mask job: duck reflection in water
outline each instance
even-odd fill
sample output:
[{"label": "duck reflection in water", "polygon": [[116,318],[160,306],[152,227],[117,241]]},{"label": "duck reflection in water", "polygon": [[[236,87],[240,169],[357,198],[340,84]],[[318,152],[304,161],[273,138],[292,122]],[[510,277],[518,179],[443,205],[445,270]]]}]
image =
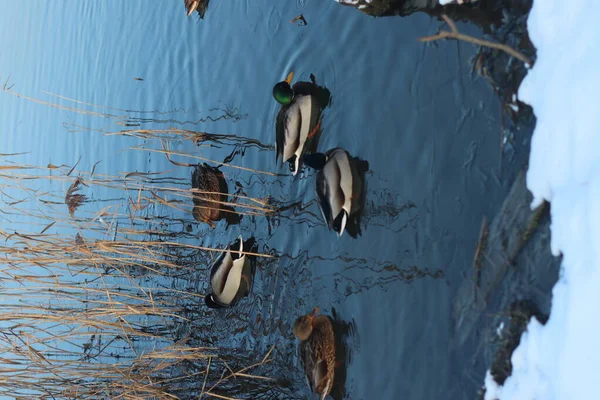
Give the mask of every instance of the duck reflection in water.
[{"label": "duck reflection in water", "polygon": [[336,232],[340,236],[346,231],[355,239],[360,233],[360,221],[364,207],[366,190],[365,189],[365,174],[369,167],[368,162],[352,156],[345,150],[340,148],[335,148],[323,153],[316,153],[304,155],[304,163],[309,166],[319,171],[316,178],[316,192],[320,208],[325,221],[330,229]]},{"label": "duck reflection in water", "polygon": [[294,74],[292,71],[284,81],[277,83],[273,89],[273,97],[282,105],[276,119],[276,160],[281,159],[282,164],[288,162],[291,171],[295,176],[300,169],[303,155],[316,150],[318,142],[321,124],[321,116],[324,109],[329,105],[331,98],[329,90],[316,84],[316,80],[313,74],[310,75],[311,82],[297,82],[291,85]]},{"label": "duck reflection in water", "polygon": [[187,12],[187,17],[190,17],[194,11],[197,11],[201,19],[203,19],[207,9],[210,0],[184,0],[184,4]]},{"label": "duck reflection in water", "polygon": [[209,224],[212,228],[216,228],[214,222],[225,218],[228,226],[231,224],[239,224],[242,218],[233,208],[223,203],[228,203],[228,186],[222,172],[217,168],[212,167],[204,163],[195,166],[191,176],[192,188],[198,190],[193,195],[193,199],[194,207],[192,213],[195,220]]},{"label": "duck reflection in water", "polygon": [[254,238],[249,238],[245,242],[241,236],[226,249],[211,266],[210,281],[211,292],[205,298],[205,304],[210,308],[220,308],[233,307],[243,298],[249,295],[251,291],[255,268],[255,257],[245,254],[245,252],[256,252],[256,242]]}]

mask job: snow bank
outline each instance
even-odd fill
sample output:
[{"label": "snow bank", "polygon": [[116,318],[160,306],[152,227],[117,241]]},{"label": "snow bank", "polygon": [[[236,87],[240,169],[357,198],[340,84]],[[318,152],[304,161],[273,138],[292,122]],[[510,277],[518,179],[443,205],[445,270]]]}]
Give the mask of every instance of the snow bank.
[{"label": "snow bank", "polygon": [[600,176],[600,115],[597,104],[600,91],[600,78],[597,72],[600,59],[600,29],[597,24],[600,13],[600,1],[596,0],[535,0],[528,22],[531,39],[538,50],[538,59],[521,86],[519,99],[533,106],[537,119],[532,145],[527,183],[534,197],[533,207],[545,200],[551,201],[552,233],[552,252],[563,255],[561,276],[553,291],[552,309],[548,323],[544,327],[533,318],[512,357],[513,373],[500,388],[490,379],[486,379],[487,390],[486,399],[551,400],[571,400],[600,398],[596,384],[598,366],[600,362]]}]

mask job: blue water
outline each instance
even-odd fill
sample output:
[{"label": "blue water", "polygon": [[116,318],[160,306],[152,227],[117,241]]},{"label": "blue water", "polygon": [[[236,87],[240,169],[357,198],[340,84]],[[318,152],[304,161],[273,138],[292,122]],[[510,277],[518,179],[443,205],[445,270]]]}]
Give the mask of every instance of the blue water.
[{"label": "blue water", "polygon": [[[268,144],[274,143],[274,122],[278,106],[271,96],[271,87],[291,70],[306,81],[311,73],[332,92],[333,101],[324,116],[320,150],[339,146],[368,161],[367,204],[360,238],[336,237],[322,224],[315,202],[300,216],[289,213],[269,230],[265,217],[244,218],[241,225],[226,229],[222,221],[214,231],[187,218],[202,245],[222,246],[240,234],[256,236],[262,250],[273,249],[282,256],[277,261],[260,263],[254,293],[237,309],[216,317],[214,326],[217,343],[264,352],[275,344],[278,356],[295,369],[294,340],[290,327],[296,317],[318,305],[325,314],[335,313],[354,328],[348,344],[346,399],[442,399],[451,391],[470,398],[474,386],[454,380],[464,360],[450,356],[453,296],[462,281],[469,278],[481,217],[498,207],[507,186],[500,178],[500,103],[486,81],[471,74],[470,60],[477,48],[452,42],[424,45],[416,39],[435,32],[439,24],[426,15],[373,19],[333,1],[212,1],[204,20],[185,18],[183,3],[134,0],[3,2],[0,17],[0,73],[20,94],[71,107],[147,120],[140,127],[160,130],[170,127],[243,136]],[[78,114],[0,92],[0,133],[3,153],[29,152],[10,160],[36,165],[73,165],[81,157],[78,169],[89,172],[97,161],[96,174],[168,171],[167,176],[188,181],[191,169],[171,165],[161,153],[128,149],[136,145],[160,150],[159,142],[101,134],[125,129],[114,119]],[[314,199],[314,175],[308,170],[299,178],[266,176],[226,167],[222,168],[231,186],[239,181],[249,196],[307,204]],[[288,173],[275,164],[275,151],[250,146],[231,163],[263,171]],[[172,150],[222,161],[234,148],[200,147],[183,140],[170,142]],[[126,196],[96,186],[86,191],[93,200],[122,197],[112,203],[126,204]],[[227,106],[238,109],[241,119],[198,122],[207,115],[218,117]],[[44,180],[38,184],[61,195],[69,184]],[[114,109],[94,108],[49,95],[43,91]],[[413,280],[406,278],[406,270],[438,273]],[[288,22],[302,12],[309,24],[301,28]],[[81,210],[91,216],[104,203],[90,203]],[[295,371],[299,391],[305,390],[298,366]],[[203,294],[207,282],[198,280],[194,285]],[[227,328],[239,328],[234,336],[227,335]],[[476,32],[475,28],[460,26],[462,32]],[[240,314],[233,324],[224,317]],[[194,159],[177,157],[178,161],[192,163]],[[89,130],[74,133],[80,125]]]}]

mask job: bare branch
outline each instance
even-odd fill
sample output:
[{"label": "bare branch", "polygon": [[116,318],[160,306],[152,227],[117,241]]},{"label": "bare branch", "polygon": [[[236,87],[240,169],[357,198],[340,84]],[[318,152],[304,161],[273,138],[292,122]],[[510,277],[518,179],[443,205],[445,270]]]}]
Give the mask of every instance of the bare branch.
[{"label": "bare branch", "polygon": [[503,51],[508,54],[531,66],[532,64],[532,60],[522,53],[514,49],[507,45],[473,37],[469,35],[459,33],[455,24],[445,13],[442,17],[452,31],[446,31],[442,30],[438,34],[419,38],[418,40],[422,42],[429,42],[444,39],[453,39],[471,43],[484,47],[492,48]]}]

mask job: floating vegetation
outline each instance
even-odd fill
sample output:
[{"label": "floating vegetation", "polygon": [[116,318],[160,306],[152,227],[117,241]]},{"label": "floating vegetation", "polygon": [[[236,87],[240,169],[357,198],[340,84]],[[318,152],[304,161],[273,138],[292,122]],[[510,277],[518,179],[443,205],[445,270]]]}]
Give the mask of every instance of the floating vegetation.
[{"label": "floating vegetation", "polygon": [[80,185],[84,184],[82,178],[77,178],[69,188],[65,196],[65,203],[68,208],[69,213],[73,218],[75,212],[83,203],[87,201],[87,196],[83,194],[77,193],[80,189]]}]

